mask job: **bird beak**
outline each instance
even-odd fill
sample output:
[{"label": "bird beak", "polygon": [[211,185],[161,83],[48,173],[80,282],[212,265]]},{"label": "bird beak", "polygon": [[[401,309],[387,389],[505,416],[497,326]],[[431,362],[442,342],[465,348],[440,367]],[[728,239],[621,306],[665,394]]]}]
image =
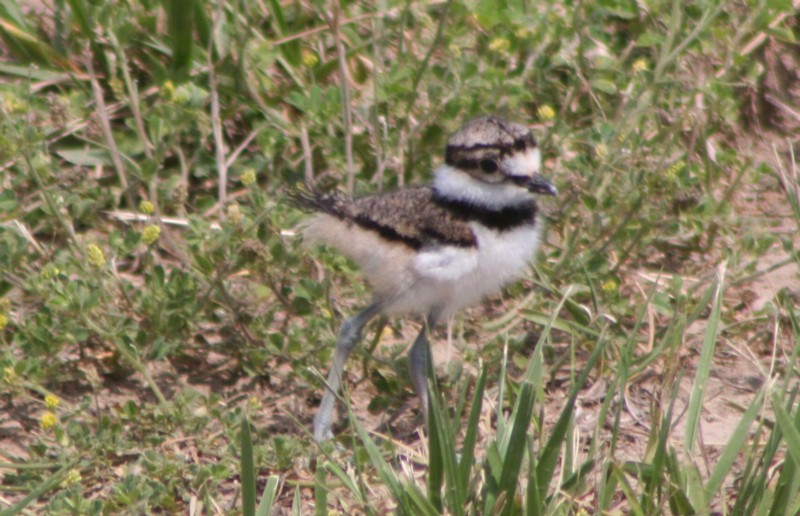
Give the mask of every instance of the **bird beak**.
[{"label": "bird beak", "polygon": [[546,195],[557,196],[559,191],[549,182],[545,178],[538,174],[534,174],[525,184],[528,190],[535,193]]}]

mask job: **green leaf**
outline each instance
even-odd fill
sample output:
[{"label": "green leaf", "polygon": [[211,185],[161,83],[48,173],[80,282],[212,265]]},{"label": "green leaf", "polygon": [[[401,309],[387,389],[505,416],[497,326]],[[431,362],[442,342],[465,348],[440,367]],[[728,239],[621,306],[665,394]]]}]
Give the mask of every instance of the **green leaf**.
[{"label": "green leaf", "polygon": [[56,154],[72,165],[92,167],[100,165],[110,165],[112,162],[106,151],[94,149],[61,149],[56,151]]},{"label": "green leaf", "polygon": [[610,95],[614,95],[617,93],[618,89],[614,82],[606,79],[594,78],[590,80],[591,89],[597,90]]}]

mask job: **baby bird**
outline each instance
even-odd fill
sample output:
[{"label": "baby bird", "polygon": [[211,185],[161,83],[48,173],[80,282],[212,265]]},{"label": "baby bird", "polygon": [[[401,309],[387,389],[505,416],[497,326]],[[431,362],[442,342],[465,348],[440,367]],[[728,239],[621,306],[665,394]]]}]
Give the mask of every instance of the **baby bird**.
[{"label": "baby bird", "polygon": [[306,242],[332,245],[359,265],[373,289],[373,298],[368,306],[342,323],[324,395],[314,421],[314,437],[319,442],[331,437],[333,410],[346,359],[361,338],[365,325],[378,314],[394,315],[413,314],[422,316],[424,325],[409,351],[410,375],[426,421],[428,413],[427,373],[429,352],[427,334],[438,322],[494,292],[524,272],[536,251],[542,229],[535,198],[537,194],[557,195],[557,190],[539,174],[541,165],[540,151],[533,136],[525,126],[488,116],[469,121],[447,141],[445,163],[436,170],[432,185],[407,188],[353,200],[339,195],[306,194],[299,200],[303,206],[317,212],[305,225],[303,232]]}]

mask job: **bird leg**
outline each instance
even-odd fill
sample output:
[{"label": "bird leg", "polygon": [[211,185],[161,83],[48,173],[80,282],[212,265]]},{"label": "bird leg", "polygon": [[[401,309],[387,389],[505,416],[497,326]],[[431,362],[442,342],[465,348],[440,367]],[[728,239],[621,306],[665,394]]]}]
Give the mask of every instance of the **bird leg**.
[{"label": "bird leg", "polygon": [[429,422],[428,405],[428,385],[427,381],[428,377],[430,349],[428,343],[428,334],[435,325],[439,314],[439,309],[433,309],[427,316],[420,332],[416,338],[409,352],[409,367],[411,379],[418,397],[420,405],[420,409],[424,417],[425,423],[427,428]]},{"label": "bird leg", "polygon": [[314,438],[318,443],[333,437],[331,430],[334,404],[338,393],[345,362],[351,352],[362,337],[364,327],[372,318],[380,312],[380,307],[378,303],[374,303],[355,315],[345,320],[341,327],[334,353],[333,363],[327,380],[326,389],[319,407],[314,419]]}]

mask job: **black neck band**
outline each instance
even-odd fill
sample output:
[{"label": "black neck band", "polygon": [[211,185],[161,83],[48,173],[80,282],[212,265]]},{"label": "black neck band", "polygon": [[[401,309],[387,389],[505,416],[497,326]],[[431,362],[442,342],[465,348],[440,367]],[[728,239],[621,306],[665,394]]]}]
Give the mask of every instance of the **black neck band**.
[{"label": "black neck band", "polygon": [[440,193],[434,190],[433,199],[435,203],[453,213],[459,218],[466,220],[478,222],[487,227],[501,231],[509,230],[527,224],[532,224],[535,220],[537,208],[534,200],[517,206],[495,209],[460,200],[456,200],[445,197]]}]

